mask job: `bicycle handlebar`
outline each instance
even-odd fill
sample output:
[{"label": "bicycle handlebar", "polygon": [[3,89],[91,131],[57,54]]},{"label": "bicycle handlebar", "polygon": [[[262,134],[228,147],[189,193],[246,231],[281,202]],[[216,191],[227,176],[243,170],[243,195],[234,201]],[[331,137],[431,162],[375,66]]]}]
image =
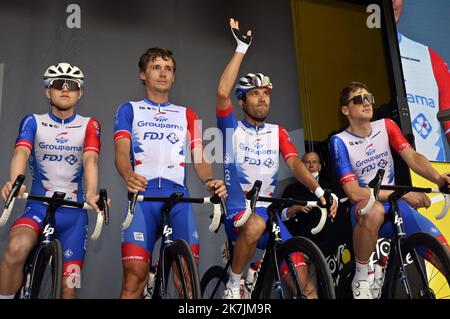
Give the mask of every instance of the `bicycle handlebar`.
[{"label": "bicycle handlebar", "polygon": [[326,206],[321,204],[320,202],[295,200],[290,198],[281,198],[263,197],[259,197],[259,193],[262,183],[260,180],[256,180],[252,188],[246,195],[246,206],[245,211],[239,219],[234,222],[234,226],[238,228],[245,224],[253,211],[255,207],[257,201],[275,203],[285,207],[289,207],[293,205],[298,205],[307,207],[312,208],[319,208],[321,211],[321,216],[318,225],[311,230],[311,234],[316,234],[320,232],[323,228],[326,222],[327,215],[327,211]]},{"label": "bicycle handlebar", "polygon": [[[96,203],[101,211],[101,212],[97,214],[96,225],[93,233],[91,236],[91,240],[97,240],[99,237],[102,230],[103,222],[107,225],[109,224],[109,207],[107,203],[107,193],[106,189],[100,189],[99,194],[99,199]],[[5,203],[4,209],[0,219],[0,227],[4,226],[7,222],[10,216],[20,189],[25,179],[25,175],[19,175],[16,179]],[[61,206],[66,206],[90,210],[95,210],[92,206],[87,203],[82,203],[61,199],[54,200],[54,198],[50,197],[39,196],[27,193],[24,193],[20,199],[26,200],[26,199],[39,201],[49,203],[56,203],[58,207]]]},{"label": "bicycle handlebar", "polygon": [[180,202],[190,203],[207,204],[212,204],[214,208],[214,212],[212,218],[211,224],[209,226],[209,231],[217,233],[220,227],[221,222],[222,210],[221,208],[225,206],[221,198],[215,193],[213,196],[201,198],[186,198],[182,197],[182,193],[178,193],[181,195],[177,198],[169,197],[150,197],[128,192],[129,204],[127,214],[125,220],[122,224],[122,230],[126,229],[130,226],[133,219],[136,207],[136,203],[139,201],[146,201],[171,202],[174,204]]},{"label": "bicycle handlebar", "polygon": [[[382,180],[384,175],[384,169],[379,169],[374,179],[370,182],[368,186],[374,189],[374,199],[378,201],[379,190],[391,190],[395,192],[399,192],[405,194],[409,192],[434,193],[441,194],[441,196],[436,196],[431,199],[433,204],[434,203],[442,200],[442,196],[445,201],[444,206],[441,212],[434,217],[439,220],[446,216],[450,207],[450,195],[447,187],[443,186],[438,189],[434,188],[427,188],[411,186],[403,186],[385,185],[381,185]],[[370,203],[365,206],[367,207]]]},{"label": "bicycle handlebar", "polygon": [[399,186],[385,185],[381,185],[380,189],[386,190],[401,191],[406,193],[410,192],[433,193],[442,195],[431,198],[432,203],[440,202],[443,198],[445,201],[444,206],[442,210],[437,215],[436,213],[435,219],[440,220],[446,216],[450,207],[450,194],[442,191],[443,189],[415,187],[413,186]]}]

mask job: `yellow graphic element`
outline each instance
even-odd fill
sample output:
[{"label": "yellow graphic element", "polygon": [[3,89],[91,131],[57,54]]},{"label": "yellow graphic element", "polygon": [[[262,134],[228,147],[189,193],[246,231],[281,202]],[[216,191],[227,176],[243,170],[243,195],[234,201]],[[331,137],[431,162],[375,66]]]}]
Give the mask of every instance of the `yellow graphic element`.
[{"label": "yellow graphic element", "polygon": [[349,250],[348,249],[344,249],[342,252],[341,257],[343,263],[346,264],[349,262],[350,262],[351,258],[351,254]]},{"label": "yellow graphic element", "polygon": [[[444,200],[442,200],[432,204],[428,209],[423,208],[418,211],[432,222],[443,235],[448,243],[450,240],[450,216],[449,214],[440,220],[436,220],[435,216],[441,212],[444,206]],[[445,283],[444,278],[431,264],[427,263],[427,269],[428,279],[432,278],[430,286],[437,295],[436,298],[447,296],[448,299],[450,295],[450,289],[449,285]],[[412,186],[437,188],[437,185],[417,175],[411,169]],[[450,173],[450,163],[431,162],[432,166],[441,174]],[[430,198],[442,195],[436,194],[429,194]]]},{"label": "yellow graphic element", "polygon": [[352,81],[360,81],[366,83],[376,98],[376,107],[389,102],[391,98],[389,83],[389,74],[384,51],[382,28],[368,29],[366,22],[370,14],[366,10],[367,6],[363,4],[332,0],[291,0],[294,42],[296,51],[297,70],[299,83],[300,104],[305,140],[318,141],[326,139],[330,133],[346,125],[347,121],[340,111],[339,98],[340,92],[345,85]]},{"label": "yellow graphic element", "polygon": [[450,299],[450,289],[448,284],[445,278],[441,272],[430,263],[426,261],[426,265],[427,277],[429,280],[430,286],[433,290],[436,296],[436,299]]}]

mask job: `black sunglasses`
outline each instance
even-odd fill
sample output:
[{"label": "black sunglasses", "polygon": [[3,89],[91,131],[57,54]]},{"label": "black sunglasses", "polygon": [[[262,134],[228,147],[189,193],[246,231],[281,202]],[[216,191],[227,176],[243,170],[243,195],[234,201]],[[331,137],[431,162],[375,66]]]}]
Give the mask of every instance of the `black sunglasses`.
[{"label": "black sunglasses", "polygon": [[366,94],[362,94],[356,95],[349,99],[345,104],[346,106],[351,101],[353,101],[354,104],[363,104],[365,99],[366,100],[371,104],[375,104],[375,100],[374,95],[367,93]]},{"label": "black sunglasses", "polygon": [[66,85],[68,90],[71,91],[76,91],[80,90],[80,83],[77,81],[69,79],[55,79],[50,82],[49,87],[54,88],[52,89],[62,90],[65,85]]}]

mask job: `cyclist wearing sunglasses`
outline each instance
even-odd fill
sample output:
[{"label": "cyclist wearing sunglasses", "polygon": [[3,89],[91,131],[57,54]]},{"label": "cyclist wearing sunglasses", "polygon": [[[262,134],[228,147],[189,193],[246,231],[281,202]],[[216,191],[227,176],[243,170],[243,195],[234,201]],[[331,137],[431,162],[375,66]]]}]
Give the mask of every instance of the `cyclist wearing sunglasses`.
[{"label": "cyclist wearing sunglasses", "polygon": [[[175,79],[176,62],[171,51],[159,48],[150,48],[141,57],[139,62],[140,78],[145,86],[147,97],[139,101],[132,101],[122,104],[117,111],[115,123],[115,156],[116,166],[129,191],[134,193],[141,192],[148,196],[169,196],[174,192],[182,192],[188,197],[185,166],[187,147],[191,150],[195,170],[200,180],[211,194],[216,193],[223,197],[227,194],[223,181],[213,179],[211,166],[204,158],[202,141],[196,113],[190,108],[173,104],[169,100],[169,93]],[[124,271],[121,298],[141,298],[148,273],[151,255],[158,236],[157,232],[161,221],[161,207],[163,203],[157,202],[138,202],[134,218],[129,228],[123,231],[122,250],[122,261]],[[172,213],[173,233],[174,239],[183,238],[190,246],[198,263],[199,245],[197,226],[191,204],[179,202]]]},{"label": "cyclist wearing sunglasses", "polygon": [[[232,33],[237,42],[237,49],[221,76],[217,91],[216,112],[218,126],[223,133],[224,157],[224,172],[226,185],[229,193],[227,200],[227,218],[225,224],[227,235],[236,241],[234,249],[230,277],[224,295],[225,299],[240,299],[240,279],[244,269],[254,256],[257,247],[263,248],[268,237],[267,233],[262,237],[266,227],[267,215],[267,203],[258,203],[256,209],[244,225],[238,229],[234,227],[234,223],[241,217],[245,209],[245,193],[250,190],[255,180],[262,180],[261,196],[272,196],[276,187],[280,153],[295,177],[305,185],[325,204],[324,192],[316,180],[301,161],[293,144],[286,130],[282,126],[264,123],[269,111],[272,86],[270,78],[261,73],[250,73],[240,78],[236,85],[235,92],[240,107],[244,112],[244,119],[238,122],[232,112],[231,92],[238,76],[239,69],[245,54],[252,41],[251,30],[245,35],[240,32],[238,21],[230,18],[230,25]],[[292,237],[287,230],[284,224],[280,223],[282,240],[287,240]],[[308,297],[316,297],[312,287],[303,287]],[[331,212],[332,217],[336,215],[337,202],[333,201]],[[295,263],[299,266],[305,265],[300,255]],[[281,218],[286,219],[286,210]]]},{"label": "cyclist wearing sunglasses", "polygon": [[[55,191],[67,193],[65,199],[81,202],[86,201],[98,211],[97,200],[98,168],[97,164],[100,150],[100,125],[94,118],[79,116],[75,111],[76,105],[83,94],[82,88],[84,76],[80,69],[67,63],[60,63],[50,66],[44,73],[45,94],[49,100],[51,107],[50,112],[45,114],[32,114],[25,117],[21,123],[10,168],[10,179],[1,190],[2,199],[5,200],[12,188],[11,182],[20,174],[26,174],[26,164],[28,160],[33,180],[31,193],[37,195],[51,197]],[[13,298],[22,281],[23,266],[31,250],[37,242],[46,210],[46,204],[29,201],[23,215],[15,221],[9,234],[9,239],[6,249],[3,253],[0,265],[0,298]],[[64,258],[64,276],[74,275],[79,276],[85,255],[88,218],[86,210],[62,207],[56,211],[56,235],[61,241]],[[67,286],[67,280],[63,280],[62,298],[75,298],[75,289]],[[25,186],[22,186],[19,196],[25,191]],[[86,190],[83,186],[83,176]]]},{"label": "cyclist wearing sunglasses", "polygon": [[[443,59],[431,48],[407,38],[399,32],[398,39],[401,56],[402,67],[404,76],[409,108],[415,140],[416,149],[423,153],[429,160],[436,161],[450,161],[449,154],[445,152],[445,147],[444,143],[450,143],[450,121],[446,120],[440,123],[437,117],[437,112],[450,108],[450,73],[447,65]],[[398,25],[403,9],[403,0],[392,0],[395,20]]]},{"label": "cyclist wearing sunglasses", "polygon": [[[446,175],[440,175],[423,155],[415,151],[407,141],[398,126],[390,119],[383,119],[372,122],[374,98],[364,83],[354,82],[343,88],[340,96],[341,112],[348,118],[349,126],[342,132],[330,138],[330,151],[337,175],[344,191],[353,204],[351,210],[351,219],[353,227],[353,244],[356,263],[356,271],[352,283],[353,294],[355,299],[370,299],[379,297],[382,281],[374,281],[372,276],[369,276],[368,261],[376,246],[378,237],[392,238],[392,225],[384,222],[384,214],[389,211],[389,203],[384,201],[391,192],[382,190],[379,196],[383,201],[379,202],[374,199],[373,192],[367,187],[369,182],[374,178],[379,167],[386,170],[382,185],[395,185],[394,163],[390,148],[391,147],[398,153],[411,169],[419,175],[435,183],[441,187],[450,183],[450,178]],[[407,193],[398,203],[402,211],[404,225],[408,235],[420,231],[427,232],[437,237],[444,245],[448,246],[444,237],[430,221],[415,209],[431,206],[431,200],[423,193]],[[382,267],[385,261],[381,259]]]}]

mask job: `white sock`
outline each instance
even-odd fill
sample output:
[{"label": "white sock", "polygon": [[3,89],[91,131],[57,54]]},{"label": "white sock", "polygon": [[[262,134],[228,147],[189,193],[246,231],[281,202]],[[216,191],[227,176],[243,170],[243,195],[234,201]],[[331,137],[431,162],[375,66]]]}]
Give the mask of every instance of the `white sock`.
[{"label": "white sock", "polygon": [[12,295],[0,295],[0,299],[13,299],[15,295],[14,294]]},{"label": "white sock", "polygon": [[238,287],[240,285],[240,281],[242,274],[236,274],[230,269],[230,275],[228,283],[229,281],[230,286]]},{"label": "white sock", "polygon": [[368,274],[368,261],[364,262],[362,262],[358,260],[356,260],[356,263],[354,281],[356,281],[367,280]]}]

